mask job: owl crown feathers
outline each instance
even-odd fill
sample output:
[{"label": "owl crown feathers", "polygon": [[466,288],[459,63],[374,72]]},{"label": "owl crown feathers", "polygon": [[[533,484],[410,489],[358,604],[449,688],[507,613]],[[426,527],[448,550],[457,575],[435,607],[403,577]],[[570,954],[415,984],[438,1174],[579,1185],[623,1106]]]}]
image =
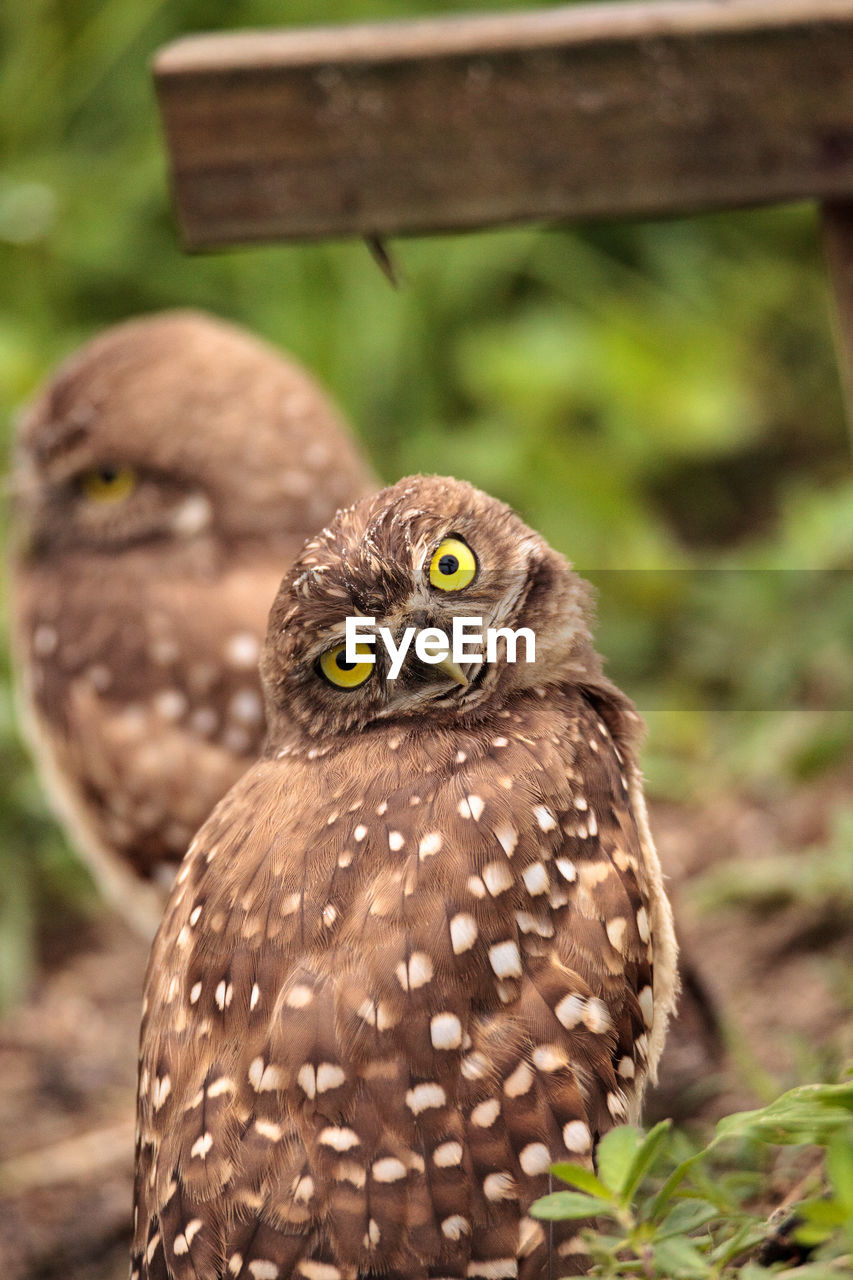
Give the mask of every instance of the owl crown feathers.
[{"label": "owl crown feathers", "polygon": [[[508,506],[463,481],[437,476],[412,476],[337,513],[332,523],[307,542],[285,578],[272,609],[261,669],[266,696],[271,750],[295,733],[313,737],[367,728],[378,722],[428,717],[433,722],[482,719],[510,694],[567,682],[581,685],[617,706],[615,736],[636,736],[629,723],[640,724],[627,699],[603,676],[601,660],[592,645],[593,594],[590,585]],[[535,635],[535,661],[507,663],[506,642],[497,644],[494,661],[424,662],[411,647],[395,679],[389,679],[389,656],[376,645],[375,662],[346,663],[344,645],[347,617],[370,618],[399,643],[406,630],[451,632],[455,618],[477,617],[484,631],[529,629]]]}]

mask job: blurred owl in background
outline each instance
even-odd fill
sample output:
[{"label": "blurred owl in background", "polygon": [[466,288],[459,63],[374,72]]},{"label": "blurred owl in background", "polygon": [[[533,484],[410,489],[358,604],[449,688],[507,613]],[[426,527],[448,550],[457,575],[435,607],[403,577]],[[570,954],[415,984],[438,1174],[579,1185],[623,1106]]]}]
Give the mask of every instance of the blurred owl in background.
[{"label": "blurred owl in background", "polygon": [[[346,509],[303,548],[273,606],[262,664],[270,736],[265,753],[221,802],[189,847],[151,954],[141,1044],[134,1256],[135,1280],[356,1280],[357,1276],[539,1280],[583,1271],[576,1222],[542,1224],[528,1214],[532,1202],[550,1188],[550,1163],[566,1158],[589,1165],[601,1133],[638,1115],[646,1080],[655,1074],[676,992],[676,944],[658,859],[649,831],[636,751],[640,722],[630,702],[604,675],[591,641],[589,587],[507,507],[462,482],[416,476]],[[343,636],[349,615],[400,640],[406,629],[451,631],[454,617],[473,617],[497,632],[493,661],[409,652],[395,677],[382,644],[347,656]],[[535,661],[511,660],[507,632],[524,628],[535,636]]]},{"label": "blurred owl in background", "polygon": [[259,751],[266,733],[257,666],[266,620],[284,569],[305,540],[339,508],[375,488],[372,475],[334,408],[304,370],[244,332],[200,313],[171,312],[120,324],[88,343],[62,366],[23,418],[18,434],[15,470],[18,534],[13,564],[13,641],[26,729],[56,810],[108,896],[142,931],[154,933],[171,876],[194,831]]}]

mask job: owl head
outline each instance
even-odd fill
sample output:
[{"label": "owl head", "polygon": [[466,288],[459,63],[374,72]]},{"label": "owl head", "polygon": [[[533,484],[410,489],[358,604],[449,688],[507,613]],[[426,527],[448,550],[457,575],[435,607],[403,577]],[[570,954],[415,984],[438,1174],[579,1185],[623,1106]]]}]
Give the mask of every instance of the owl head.
[{"label": "owl head", "polygon": [[[406,479],[338,513],[333,522],[307,543],[284,581],[272,610],[262,666],[272,747],[297,724],[311,736],[352,731],[390,720],[480,718],[494,712],[515,690],[534,689],[547,692],[548,685],[569,679],[610,692],[590,637],[591,588],[507,506],[466,483],[449,478],[416,476]],[[439,632],[452,640],[455,619],[468,618],[466,654],[482,652],[455,662],[451,653],[442,657]],[[346,618],[358,619],[358,634],[372,633],[375,639],[361,642],[357,662],[346,661]],[[417,635],[428,631],[432,654],[424,660],[417,653]],[[525,629],[534,637],[532,662],[529,637],[519,636],[514,646],[507,633]],[[486,657],[489,631],[494,635],[492,661]],[[398,656],[408,631],[409,643],[402,661]]]},{"label": "owl head", "polygon": [[30,555],[54,556],[71,550],[110,556],[143,543],[154,554],[171,555],[190,540],[230,546],[242,539],[301,538],[353,495],[353,477],[357,493],[373,486],[328,400],[303,370],[237,328],[199,313],[177,311],[146,317],[113,327],[83,347],[63,365],[25,415],[18,431],[15,486],[24,545]]}]

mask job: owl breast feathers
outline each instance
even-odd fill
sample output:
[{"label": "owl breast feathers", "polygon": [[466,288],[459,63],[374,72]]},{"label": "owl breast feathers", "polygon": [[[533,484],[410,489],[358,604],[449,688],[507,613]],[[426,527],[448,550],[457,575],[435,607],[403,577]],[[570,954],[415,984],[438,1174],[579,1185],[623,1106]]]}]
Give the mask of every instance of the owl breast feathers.
[{"label": "owl breast feathers", "polygon": [[[588,589],[563,560],[502,504],[456,481],[416,477],[349,508],[307,546],[283,584],[272,613],[262,667],[272,734],[267,754],[222,801],[190,847],[152,953],[141,1038],[134,1277],[339,1280],[368,1275],[506,1280],[582,1271],[575,1223],[543,1228],[527,1211],[550,1186],[549,1164],[562,1158],[591,1164],[597,1139],[609,1126],[637,1117],[645,1081],[654,1073],[676,992],[675,940],[634,756],[639,722],[628,700],[603,676],[588,633]],[[370,617],[398,637],[407,626],[449,629],[454,616],[475,616],[496,627],[530,627],[536,635],[536,660],[426,664],[411,651],[395,681],[379,644],[374,666],[337,661],[347,615]]]}]

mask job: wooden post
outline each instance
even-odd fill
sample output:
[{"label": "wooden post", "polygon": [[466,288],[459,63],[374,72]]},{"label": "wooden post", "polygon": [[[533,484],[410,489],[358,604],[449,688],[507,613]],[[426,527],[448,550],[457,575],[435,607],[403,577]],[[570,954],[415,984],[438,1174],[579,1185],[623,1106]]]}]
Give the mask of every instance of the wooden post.
[{"label": "wooden post", "polygon": [[657,0],[651,3],[594,4],[512,14],[316,29],[200,36],[177,41],[156,58],[155,75],[171,158],[175,198],[185,243],[193,248],[278,239],[439,231],[529,220],[655,215],[809,198],[832,201],[853,198],[853,0]]}]

